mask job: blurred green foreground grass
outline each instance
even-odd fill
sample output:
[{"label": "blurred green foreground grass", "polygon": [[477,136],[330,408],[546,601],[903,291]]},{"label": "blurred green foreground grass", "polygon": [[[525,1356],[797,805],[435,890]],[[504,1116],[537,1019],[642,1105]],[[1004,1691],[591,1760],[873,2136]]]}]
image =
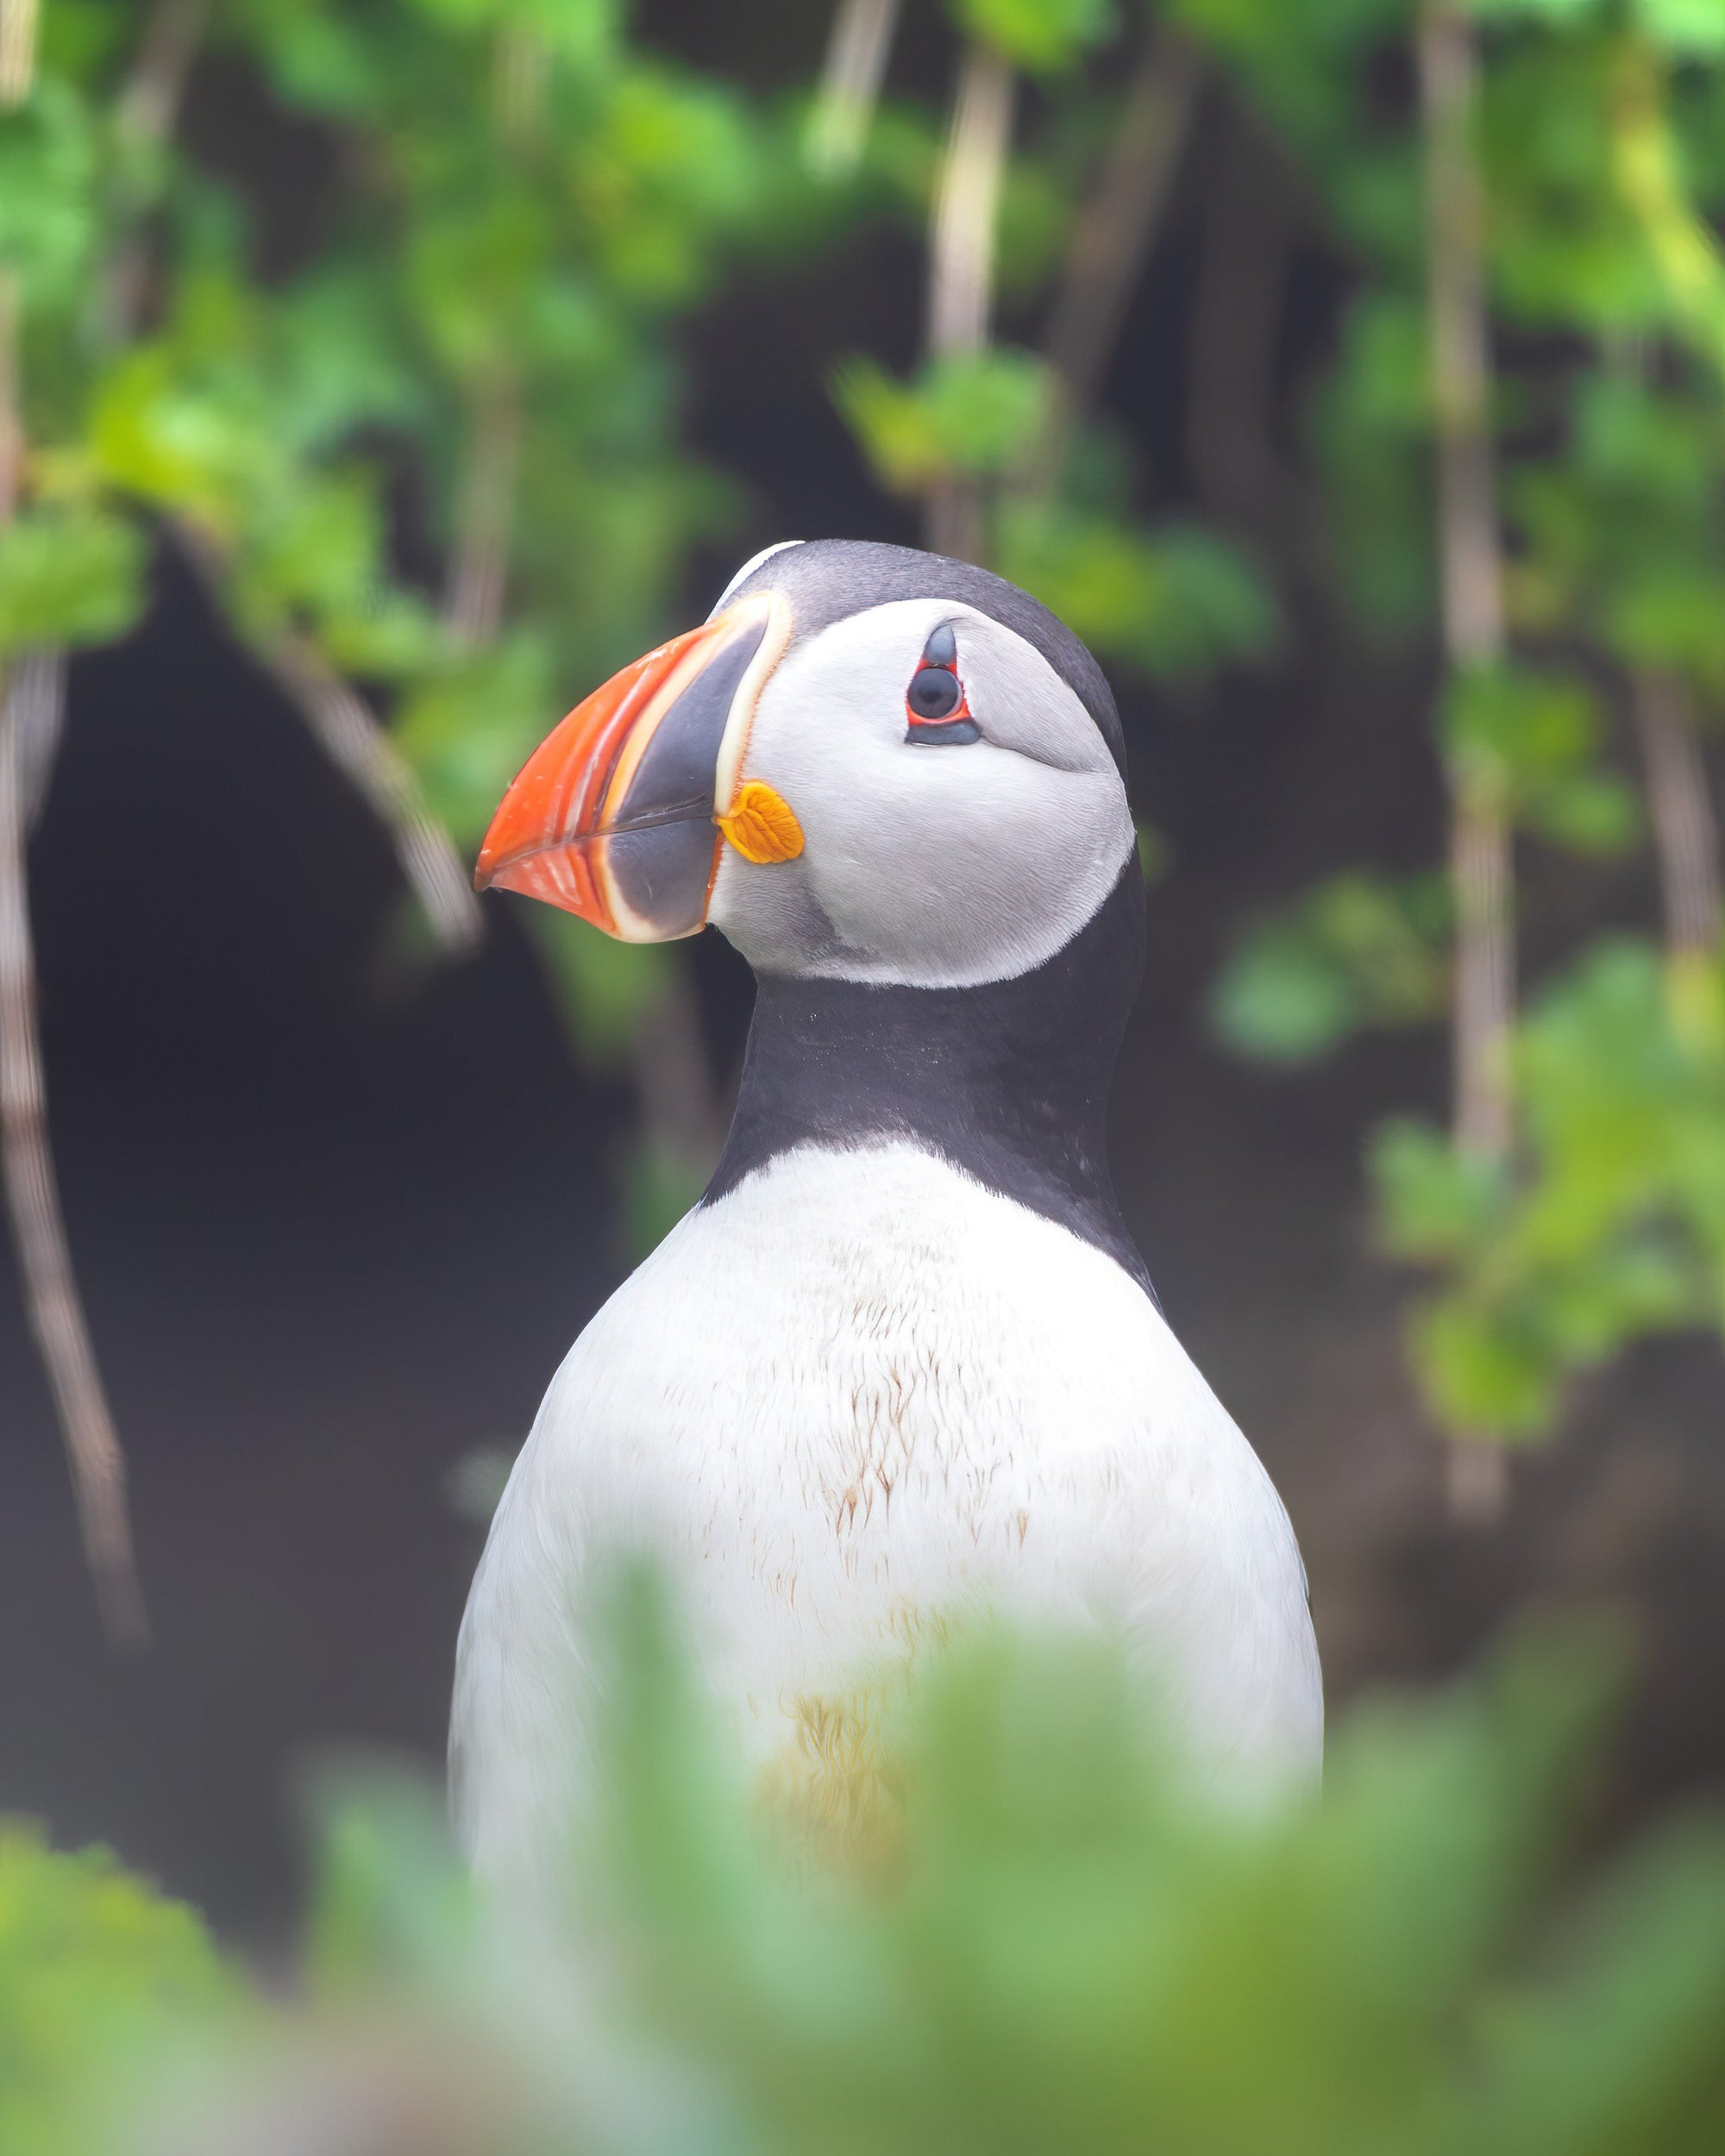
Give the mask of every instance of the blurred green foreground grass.
[{"label": "blurred green foreground grass", "polygon": [[490,1916],[444,1848],[436,1802],[421,1785],[374,1775],[323,1804],[315,1889],[293,1975],[267,1980],[219,1952],[190,1911],[156,1896],[104,1854],[56,1855],[27,1827],[0,1829],[0,2156],[160,2152],[162,2156],[524,2156],[580,2152],[1166,2151],[1200,2155],[1691,2156],[1725,2149],[1725,1827],[1716,1820],[1671,1823],[1603,1865],[1579,1861],[1573,1848],[1601,1716],[1598,1641],[1515,1645],[1480,1677],[1427,1702],[1358,1711],[1335,1738],[1321,1802],[1251,1816],[1182,1796],[1145,1739],[1122,1670],[1101,1654],[1042,1641],[975,1640],[918,1676],[894,1749],[903,1809],[862,1877],[773,1840],[715,1740],[650,1595],[622,1624],[605,1801],[569,1924],[510,1930]]}]

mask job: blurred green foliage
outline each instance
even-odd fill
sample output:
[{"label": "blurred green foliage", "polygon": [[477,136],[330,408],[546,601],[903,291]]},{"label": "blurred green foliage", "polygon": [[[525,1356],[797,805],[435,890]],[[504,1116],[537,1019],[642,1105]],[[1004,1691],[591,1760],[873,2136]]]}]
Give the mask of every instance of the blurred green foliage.
[{"label": "blurred green foliage", "polygon": [[[1515,660],[1452,682],[1436,729],[1454,784],[1484,793],[1527,834],[1582,856],[1615,857],[1653,835],[1622,765],[1612,705],[1635,669],[1662,668],[1704,718],[1719,699],[1725,600],[1725,254],[1711,223],[1725,204],[1716,142],[1725,98],[1725,8],[1700,0],[1472,0],[1481,29],[1477,141],[1495,350]],[[1498,1169],[1464,1157],[1431,1125],[1392,1123],[1372,1152],[1385,1245],[1438,1276],[1410,1327],[1427,1402],[1451,1432],[1527,1440],[1554,1426],[1569,1376],[1648,1331],[1725,1322],[1725,1272],[1711,1219],[1709,1129],[1717,1113],[1717,965],[1703,953],[1663,962],[1647,948],[1611,940],[1584,950],[1535,994],[1512,1050],[1520,1135],[1514,1160]],[[1180,0],[1179,15],[1226,55],[1301,160],[1354,250],[1358,279],[1333,369],[1311,406],[1337,596],[1376,638],[1427,637],[1435,607],[1425,222],[1418,110],[1383,98],[1385,55],[1407,43],[1414,11],[1398,0],[1322,0],[1295,10],[1259,0]],[[1245,939],[1212,996],[1219,1031],[1236,1049],[1276,1062],[1308,1062],[1361,1027],[1433,1019],[1447,1000],[1445,910],[1425,887],[1345,874]]]},{"label": "blurred green foliage", "polygon": [[1465,774],[1477,769],[1476,782],[1501,789],[1509,812],[1525,828],[1577,853],[1609,855],[1623,850],[1639,834],[1639,815],[1634,794],[1615,774],[1601,768],[1597,758],[1605,731],[1598,703],[1584,684],[1573,678],[1509,665],[1462,674],[1452,681],[1439,728],[1452,767]]},{"label": "blurred green foliage", "polygon": [[104,642],[122,635],[135,624],[142,605],[141,577],[146,553],[140,536],[131,525],[100,510],[78,507],[47,507],[24,514],[0,531],[0,662],[28,647],[47,641],[70,646]]},{"label": "blurred green foliage", "polygon": [[1207,679],[1226,662],[1264,655],[1274,646],[1279,626],[1276,606],[1264,582],[1239,548],[1198,524],[1170,521],[1146,531],[1124,517],[1071,504],[1030,499],[1009,503],[997,524],[997,566],[1011,580],[1034,592],[1088,643],[1174,687]]},{"label": "blurred green foliage", "polygon": [[[0,541],[0,652],[26,641],[92,642],[124,633],[140,606],[144,528],[166,529],[191,549],[241,636],[267,660],[291,636],[392,700],[397,733],[439,812],[464,841],[476,837],[504,785],[564,702],[664,633],[689,545],[735,514],[727,483],[691,457],[681,437],[681,380],[662,333],[667,318],[701,299],[739,248],[786,248],[806,226],[789,133],[729,84],[692,77],[636,49],[610,1],[366,6],[342,0],[216,0],[208,41],[259,75],[277,103],[325,134],[347,180],[313,252],[283,276],[260,278],[254,216],[233,185],[176,141],[141,141],[129,116],[150,53],[151,11],[48,0],[32,95],[0,121],[0,253],[20,282],[27,510]],[[588,988],[589,1044],[603,1054],[664,980],[654,959],[620,949],[561,976]],[[389,495],[410,468],[452,566],[442,601],[398,573]],[[147,235],[153,272],[150,306],[122,320],[111,302],[129,253]],[[457,602],[461,563],[476,558],[492,586],[473,615]]]},{"label": "blurred green foliage", "polygon": [[1055,71],[1072,66],[1088,47],[1117,28],[1117,14],[1112,0],[950,0],[954,20],[971,35],[989,42],[1015,64],[1032,72]]},{"label": "blurred green foliage", "polygon": [[1432,1407],[1452,1426],[1521,1440],[1549,1428],[1568,1376],[1604,1360],[1640,1333],[1685,1326],[1725,1326],[1725,969],[1714,959],[1674,968],[1648,945],[1622,938],[1601,944],[1534,997],[1516,1044],[1518,1087],[1525,1106],[1527,1161],[1509,1176],[1458,1157],[1438,1131],[1420,1123],[1395,1123],[1379,1135],[1375,1157],[1390,1248],[1448,1272],[1446,1288],[1414,1313],[1415,1362]]},{"label": "blurred green foliage", "polygon": [[0,1820],[0,2156],[79,2156],[97,2143],[104,2107],[116,2107],[126,2090],[190,2032],[223,2031],[235,1984],[192,1910],[162,1897],[122,1870],[111,1854],[97,1848],[67,1856],[51,1852],[34,1828]]},{"label": "blurred green foliage", "polygon": [[[897,1801],[865,1862],[817,1856],[756,1813],[650,1597],[637,1597],[613,1668],[599,1814],[576,1875],[571,1931],[499,1927],[448,1859],[427,1796],[396,1778],[330,1790],[298,1985],[266,1995],[219,1963],[187,1915],[96,1858],[56,1857],[15,1833],[0,1864],[0,2061],[31,2062],[0,2128],[3,2156],[291,2146],[310,2155],[387,2146],[475,2156],[580,2149],[963,2151],[1178,2149],[1192,2156],[1703,2156],[1725,2132],[1725,1835],[1716,1821],[1673,1823],[1608,1863],[1576,1864],[1573,1787],[1600,1716],[1599,1641],[1523,1643],[1482,1677],[1419,1707],[1383,1704],[1358,1711],[1334,1743],[1322,1799],[1249,1809],[1196,1797],[1152,1741],[1132,1681],[1110,1654],[1051,1641],[970,1639],[919,1671],[891,1724]],[[94,2084],[116,2125],[91,2125]]]},{"label": "blurred green foliage", "polygon": [[1427,875],[1396,881],[1352,871],[1315,887],[1297,906],[1267,922],[1243,946],[1214,985],[1211,1015],[1220,1037],[1236,1049],[1273,1062],[1300,1064],[1320,1056],[1348,1036],[1366,1027],[1408,1024],[1437,1017],[1445,1007],[1448,985],[1446,951],[1450,911],[1447,887],[1440,877]]},{"label": "blurred green foliage", "polygon": [[1044,368],[1028,354],[994,349],[972,354],[951,354],[929,362],[915,382],[901,385],[870,360],[855,358],[836,376],[833,391],[840,410],[862,442],[877,473],[893,490],[918,496],[936,479],[953,473],[967,476],[997,475],[1009,470],[1032,446],[1044,421],[1050,393]]}]

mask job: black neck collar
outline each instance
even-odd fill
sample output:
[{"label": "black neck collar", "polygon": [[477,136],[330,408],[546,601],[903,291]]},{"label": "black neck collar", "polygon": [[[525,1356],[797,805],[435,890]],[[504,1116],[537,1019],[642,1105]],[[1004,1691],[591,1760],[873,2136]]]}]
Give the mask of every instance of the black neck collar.
[{"label": "black neck collar", "polygon": [[841,1147],[889,1138],[908,1138],[1109,1254],[1154,1298],[1147,1272],[1117,1207],[1107,1165],[1105,1123],[1107,1098],[1125,1025],[1142,975],[1145,938],[1142,885],[1135,856],[1129,859],[1110,897],[1075,938],[1044,965],[1015,980],[961,989],[933,989],[761,975],[735,1116],[705,1203],[725,1195],[756,1169],[800,1144]]}]

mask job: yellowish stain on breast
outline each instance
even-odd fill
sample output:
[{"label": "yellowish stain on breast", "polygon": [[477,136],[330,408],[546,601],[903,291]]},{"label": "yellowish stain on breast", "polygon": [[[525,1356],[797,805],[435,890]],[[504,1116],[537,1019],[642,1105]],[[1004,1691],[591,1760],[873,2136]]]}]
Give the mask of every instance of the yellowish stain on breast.
[{"label": "yellowish stain on breast", "polygon": [[845,1695],[800,1695],[793,1704],[791,1739],[763,1767],[756,1792],[761,1808],[773,1827],[825,1861],[870,1870],[888,1861],[899,1802],[884,1742],[886,1697],[881,1687]]},{"label": "yellowish stain on breast", "polygon": [[888,1614],[887,1630],[895,1653],[888,1670],[840,1693],[797,1695],[784,1703],[792,1727],[787,1741],[762,1770],[756,1795],[762,1811],[771,1822],[820,1856],[850,1867],[878,1873],[891,1863],[902,1793],[892,1740],[896,1714],[909,1671],[919,1653],[943,1646],[950,1637],[950,1622],[942,1613],[900,1601]]}]

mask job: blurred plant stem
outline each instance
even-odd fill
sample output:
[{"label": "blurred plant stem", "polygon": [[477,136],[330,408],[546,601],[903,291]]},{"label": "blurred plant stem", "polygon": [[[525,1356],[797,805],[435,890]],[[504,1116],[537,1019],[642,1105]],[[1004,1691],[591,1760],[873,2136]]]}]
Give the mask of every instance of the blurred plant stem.
[{"label": "blurred plant stem", "polygon": [[133,154],[121,184],[128,191],[121,209],[122,235],[108,271],[104,297],[106,335],[117,345],[134,332],[143,310],[151,253],[141,220],[150,204],[139,191],[137,153],[152,151],[171,138],[208,16],[209,0],[156,0],[147,19],[133,69],[115,106],[115,128]]},{"label": "blurred plant stem", "polygon": [[[127,1514],[125,1461],[99,1375],[73,1272],[48,1141],[26,874],[28,824],[47,790],[63,724],[64,655],[39,649],[17,660],[7,686],[0,736],[0,1098],[7,1193],[31,1323],[47,1369],[72,1473],[85,1549],[108,1632],[117,1642],[141,1642],[147,1633]],[[451,840],[425,807],[406,765],[361,699],[329,666],[310,638],[292,631],[259,654],[325,749],[391,830],[401,862],[445,950],[467,951],[478,942],[482,919]],[[145,305],[151,256],[143,222],[156,197],[148,156],[172,135],[207,15],[207,0],[155,0],[114,107],[115,130],[126,146],[109,206],[114,234],[88,322],[98,346],[118,351],[135,335]],[[0,265],[0,527],[12,521],[22,489],[26,450],[18,359],[22,292],[14,270]],[[4,0],[0,11],[0,103],[21,103],[32,90],[36,8],[22,0]],[[223,566],[208,542],[181,522],[181,538],[206,580],[219,586]]]},{"label": "blurred plant stem", "polygon": [[1274,398],[1276,353],[1294,237],[1289,174],[1279,172],[1253,116],[1230,99],[1223,153],[1205,217],[1202,255],[1194,307],[1185,443],[1189,467],[1204,500],[1226,525],[1244,531],[1264,525],[1276,488],[1269,427]]},{"label": "blurred plant stem", "polygon": [[[467,390],[466,436],[455,509],[455,534],[442,609],[443,624],[459,643],[480,647],[493,641],[502,625],[505,608],[517,472],[523,418],[519,385],[507,360],[497,354]],[[535,140],[541,126],[548,61],[543,41],[521,26],[509,25],[499,33],[496,49],[493,98],[497,135],[505,156],[518,154]]]},{"label": "blurred plant stem", "polygon": [[810,168],[819,177],[834,179],[850,173],[860,160],[884,78],[900,9],[900,0],[842,0],[834,18],[822,75],[806,138],[805,154]]},{"label": "blurred plant stem", "polygon": [[[439,949],[450,958],[469,956],[483,941],[485,924],[465,864],[447,828],[430,809],[406,760],[359,691],[332,666],[310,635],[292,628],[270,636],[246,636],[248,646],[325,754],[367,803],[388,833],[403,874],[420,903]],[[139,145],[159,146],[172,135],[208,11],[208,0],[154,0],[133,69],[117,102],[116,117]],[[134,195],[120,205],[121,235],[110,274],[110,331],[120,342],[135,333],[145,296],[149,254],[138,222],[149,203]],[[183,517],[171,520],[173,535],[221,612],[232,565],[205,530]]]},{"label": "blurred plant stem", "polygon": [[[248,645],[329,760],[366,801],[389,835],[403,875],[420,903],[440,949],[452,957],[471,954],[484,938],[484,922],[467,867],[445,825],[430,812],[413,773],[385,727],[354,687],[329,662],[310,636],[288,629],[267,640],[253,637]],[[189,520],[179,517],[171,526],[180,548],[219,611],[229,566],[215,542]]]},{"label": "blurred plant stem", "polygon": [[[49,1380],[72,1480],[83,1543],[105,1627],[115,1644],[139,1646],[148,1638],[128,1511],[126,1462],[99,1373],[72,1264],[47,1127],[46,1088],[38,1023],[35,959],[28,906],[27,847],[29,828],[47,792],[64,714],[65,664],[59,653],[34,650],[17,658],[0,682],[0,1164],[28,1319]],[[12,266],[0,262],[0,536],[14,522],[22,486],[27,446],[22,410],[21,282]],[[22,103],[33,88],[37,9],[34,0],[0,0],[0,108]]]},{"label": "blurred plant stem", "polygon": [[1019,485],[1030,496],[1044,499],[1054,492],[1078,423],[1100,388],[1168,197],[1204,78],[1203,63],[1195,46],[1172,25],[1158,18],[1150,25],[1113,140],[1095,189],[1081,214],[1065,260],[1044,347],[1052,377],[1049,409]]},{"label": "blurred plant stem", "polygon": [[1648,805],[1659,864],[1667,947],[1678,962],[1717,951],[1722,930],[1718,829],[1687,686],[1678,676],[1665,669],[1647,667],[1636,669],[1632,684],[1633,702],[1645,768]]},{"label": "blurred plant stem", "polygon": [[415,777],[387,731],[354,687],[329,664],[310,637],[289,631],[260,651],[261,658],[328,757],[368,804],[389,833],[404,876],[414,891],[442,950],[448,956],[466,956],[483,940],[484,924],[467,868],[445,827],[430,813]]},{"label": "blurred plant stem", "polygon": [[29,653],[14,662],[0,697],[0,1148],[9,1211],[28,1317],[50,1382],[72,1478],[84,1545],[106,1629],[116,1644],[142,1645],[148,1637],[129,1522],[126,1463],[99,1373],[72,1267],[47,1132],[26,869],[27,832],[46,788],[63,713],[64,661],[57,653]]},{"label": "blurred plant stem", "polygon": [[[1499,667],[1505,651],[1502,548],[1490,404],[1490,365],[1484,278],[1482,191],[1473,139],[1477,116],[1472,27],[1457,0],[1423,0],[1418,27],[1418,60],[1425,147],[1430,360],[1437,436],[1439,547],[1444,649],[1452,682]],[[1512,836],[1507,776],[1491,749],[1477,744],[1450,754],[1450,863],[1457,931],[1452,1024],[1452,1131],[1459,1152],[1495,1169],[1508,1165],[1513,1131],[1509,1049],[1515,1000]],[[1463,1435],[1450,1442],[1449,1500],[1458,1517],[1485,1521],[1501,1515],[1508,1497],[1505,1454],[1494,1442]]]},{"label": "blurred plant stem", "polygon": [[456,641],[474,647],[491,642],[501,627],[505,603],[516,470],[519,453],[522,415],[517,385],[500,368],[474,390],[470,401],[466,467],[461,476],[456,519],[456,537],[443,607],[444,624]]},{"label": "blurred plant stem", "polygon": [[[1010,146],[1014,96],[1014,73],[1002,53],[978,38],[964,49],[949,139],[936,193],[930,260],[928,346],[932,360],[960,359],[981,354],[988,345],[998,210]],[[936,553],[981,563],[984,555],[982,482],[977,476],[948,469],[930,486],[925,512],[925,543]]]},{"label": "blurred plant stem", "polygon": [[17,105],[28,98],[34,83],[36,34],[39,16],[39,0],[0,0],[0,110]]}]

